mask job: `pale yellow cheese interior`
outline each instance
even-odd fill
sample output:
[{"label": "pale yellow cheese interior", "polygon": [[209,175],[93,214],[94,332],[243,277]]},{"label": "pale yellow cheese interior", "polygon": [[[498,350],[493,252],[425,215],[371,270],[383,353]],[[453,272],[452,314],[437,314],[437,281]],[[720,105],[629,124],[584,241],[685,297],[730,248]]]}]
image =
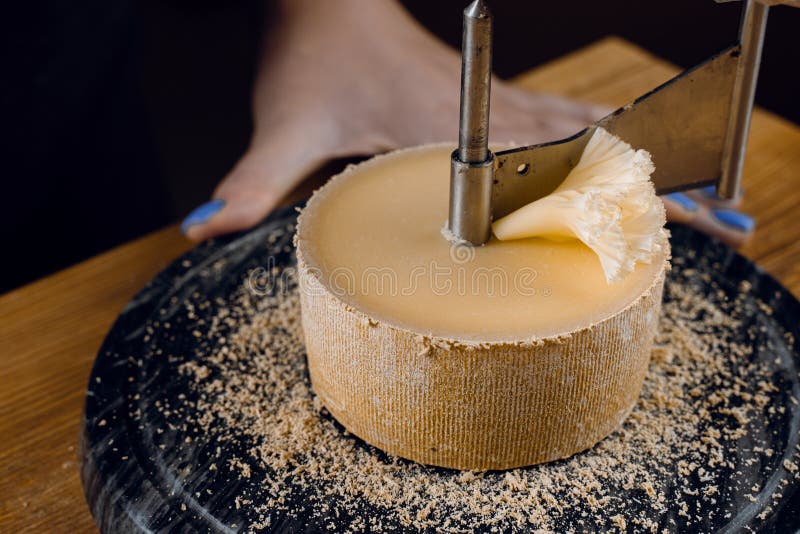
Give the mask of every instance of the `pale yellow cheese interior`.
[{"label": "pale yellow cheese interior", "polygon": [[335,178],[312,200],[298,238],[302,242],[306,260],[325,285],[343,301],[378,321],[428,335],[459,340],[484,342],[526,340],[568,333],[594,324],[618,312],[646,292],[663,267],[664,257],[656,258],[649,264],[638,264],[632,273],[616,284],[608,284],[597,255],[579,241],[559,242],[538,238],[502,242],[493,237],[485,246],[471,249],[455,249],[440,233],[448,216],[449,172],[451,146],[437,146],[397,152],[369,161]]}]

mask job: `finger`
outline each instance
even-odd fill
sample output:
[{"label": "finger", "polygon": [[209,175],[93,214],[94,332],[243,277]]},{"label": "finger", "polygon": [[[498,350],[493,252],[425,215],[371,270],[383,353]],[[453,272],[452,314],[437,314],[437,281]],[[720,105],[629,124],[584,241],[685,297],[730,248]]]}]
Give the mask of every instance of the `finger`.
[{"label": "finger", "polygon": [[182,232],[191,240],[197,242],[219,235],[249,228],[256,224],[274,207],[281,197],[281,191],[274,188],[270,181],[270,177],[257,164],[250,155],[245,155],[236,166],[225,178],[213,195],[213,200],[195,209],[182,223]]},{"label": "finger", "polygon": [[286,153],[280,153],[280,145],[275,145],[272,149],[268,143],[264,150],[252,149],[248,151],[219,185],[213,195],[213,200],[200,206],[187,216],[182,225],[183,234],[193,241],[198,242],[223,234],[248,229],[259,223],[298,182],[323,161],[318,156],[309,154],[297,157],[286,157]]},{"label": "finger", "polygon": [[544,92],[527,90],[502,82],[495,85],[494,94],[497,103],[501,105],[505,102],[512,103],[521,108],[568,117],[576,121],[587,124],[595,122],[614,110],[607,106],[590,103]]},{"label": "finger", "polygon": [[493,92],[491,126],[490,137],[494,142],[528,144],[550,141],[569,137],[606,115],[609,110],[602,106],[576,101],[548,94],[523,90],[503,84]]},{"label": "finger", "polygon": [[734,209],[721,207],[709,207],[697,202],[686,194],[680,193],[673,193],[662,197],[667,213],[668,220],[685,224],[710,235],[735,248],[741,247],[751,238],[755,228],[755,220],[751,217]]},{"label": "finger", "polygon": [[689,225],[703,232],[716,237],[733,248],[738,248],[746,244],[751,237],[755,229],[755,220],[751,217],[734,209],[722,208],[709,208],[701,205],[698,215]]},{"label": "finger", "polygon": [[682,193],[672,193],[661,197],[665,207],[668,221],[685,224],[689,224],[698,214],[700,206],[695,200]]},{"label": "finger", "polygon": [[733,199],[723,199],[718,196],[715,186],[707,186],[709,187],[700,188],[687,191],[686,194],[702,204],[713,207],[734,208],[740,205],[743,195],[741,189],[737,196]]}]

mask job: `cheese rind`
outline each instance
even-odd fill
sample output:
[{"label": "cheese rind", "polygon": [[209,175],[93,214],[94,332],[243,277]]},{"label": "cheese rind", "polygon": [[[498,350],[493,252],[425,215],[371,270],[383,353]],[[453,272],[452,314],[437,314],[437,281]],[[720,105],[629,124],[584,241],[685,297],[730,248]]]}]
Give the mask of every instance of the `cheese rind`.
[{"label": "cheese rind", "polygon": [[[323,227],[330,229],[330,214],[337,213],[338,202],[354,198],[331,193],[378,177],[370,172],[440,152],[447,159],[448,149],[423,147],[371,160],[336,177],[312,198],[298,220],[297,251],[303,326],[312,387],[333,416],[352,433],[389,453],[424,463],[459,469],[503,469],[560,459],[592,446],[619,426],[639,396],[658,319],[667,258],[665,253],[627,288],[631,296],[603,316],[576,327],[574,321],[560,331],[532,328],[528,334],[517,331],[477,336],[465,327],[463,335],[441,332],[402,320],[392,320],[392,310],[376,313],[373,303],[340,291],[331,282],[331,268],[317,242]],[[398,191],[385,191],[390,180],[377,189],[396,199]],[[370,233],[370,221],[363,221],[364,234]],[[430,309],[420,310],[423,318],[433,314]],[[379,204],[383,199],[366,196]],[[424,232],[439,230],[441,224]]]}]

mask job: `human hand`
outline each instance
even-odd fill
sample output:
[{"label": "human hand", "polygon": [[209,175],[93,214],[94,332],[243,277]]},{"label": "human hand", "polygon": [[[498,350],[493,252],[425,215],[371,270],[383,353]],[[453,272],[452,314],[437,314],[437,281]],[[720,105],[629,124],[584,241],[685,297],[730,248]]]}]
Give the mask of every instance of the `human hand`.
[{"label": "human hand", "polygon": [[[218,186],[211,203],[201,206],[184,221],[184,233],[196,242],[220,234],[249,228],[259,222],[304,176],[332,158],[372,154],[406,146],[456,139],[459,113],[460,56],[421,27],[394,0],[320,2],[316,0],[289,0],[283,4],[280,23],[267,38],[253,94],[254,133],[248,151]],[[569,136],[605,114],[602,108],[573,102],[554,96],[525,92],[495,79],[493,86],[491,138],[493,142],[533,143]]]},{"label": "human hand", "polygon": [[[253,95],[254,132],[247,152],[214,191],[213,200],[197,208],[185,220],[181,229],[194,242],[255,226],[305,176],[329,160],[340,157],[373,154],[407,146],[456,139],[458,126],[460,55],[425,30],[393,0],[319,2],[315,0],[285,0],[281,3],[280,23],[267,35]],[[493,143],[530,144],[568,137],[605,115],[608,109],[552,96],[518,89],[494,79],[492,89],[490,138]],[[724,227],[707,223],[718,220],[698,201],[696,208],[680,197],[665,200],[670,218],[725,235],[739,235]]]},{"label": "human hand", "polygon": [[753,218],[735,209],[741,203],[741,197],[731,200],[723,200],[718,197],[714,186],[688,191],[684,193],[674,193],[662,196],[667,212],[668,221],[686,224],[698,230],[716,237],[734,248],[738,248],[747,242],[755,230],[755,222]]}]

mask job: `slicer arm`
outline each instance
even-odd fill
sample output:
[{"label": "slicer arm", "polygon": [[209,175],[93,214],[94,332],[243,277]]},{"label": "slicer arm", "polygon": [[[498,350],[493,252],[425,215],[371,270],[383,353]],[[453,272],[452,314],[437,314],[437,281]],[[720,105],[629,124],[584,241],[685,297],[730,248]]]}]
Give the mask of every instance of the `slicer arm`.
[{"label": "slicer arm", "polygon": [[491,221],[551,192],[575,165],[595,128],[602,127],[638,148],[646,149],[652,154],[656,169],[653,178],[658,194],[716,184],[719,197],[734,198],[739,193],[769,6],[779,4],[800,7],[800,0],[746,0],[741,23],[739,42],[694,68],[690,69],[568,139],[503,151],[493,155],[488,149],[489,96],[491,77],[491,18],[484,0],[476,0],[464,11],[464,38],[462,50],[462,102],[458,149],[453,153],[451,167],[449,229],[456,240],[479,246],[489,240]]}]

